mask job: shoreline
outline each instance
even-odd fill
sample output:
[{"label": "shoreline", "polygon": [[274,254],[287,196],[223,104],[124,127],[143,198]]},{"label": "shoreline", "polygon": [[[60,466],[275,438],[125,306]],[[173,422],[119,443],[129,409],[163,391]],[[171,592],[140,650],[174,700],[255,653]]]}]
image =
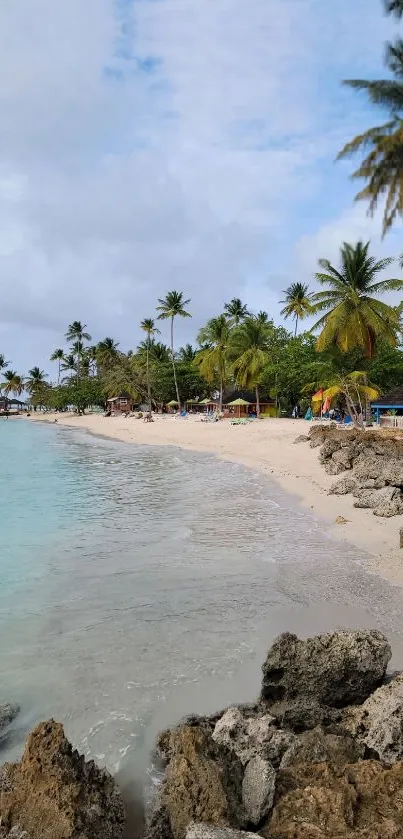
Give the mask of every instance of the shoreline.
[{"label": "shoreline", "polygon": [[[403,552],[399,547],[399,529],[403,523],[403,517],[381,518],[374,516],[371,510],[354,508],[352,496],[328,496],[327,492],[334,478],[326,473],[318,458],[318,451],[303,443],[295,445],[294,440],[298,435],[308,433],[311,424],[303,420],[272,419],[244,426],[231,426],[228,422],[201,423],[199,417],[193,416],[185,419],[168,416],[156,416],[153,424],[132,418],[106,417],[98,414],[78,415],[42,414],[30,417],[31,421],[53,424],[56,418],[60,426],[79,429],[109,440],[140,445],[169,446],[212,454],[221,459],[240,464],[274,479],[287,494],[293,497],[299,506],[313,514],[326,526],[327,533],[336,540],[351,544],[366,552],[367,558],[363,564],[367,571],[377,574],[392,584],[403,586]],[[347,520],[345,524],[337,524],[336,519],[340,516]]]}]

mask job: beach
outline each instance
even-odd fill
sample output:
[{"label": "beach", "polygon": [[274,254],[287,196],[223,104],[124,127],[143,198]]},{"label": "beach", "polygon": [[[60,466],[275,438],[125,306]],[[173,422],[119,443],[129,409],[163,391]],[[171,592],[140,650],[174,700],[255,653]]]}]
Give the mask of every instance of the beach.
[{"label": "beach", "polygon": [[[296,497],[300,505],[323,522],[328,533],[334,538],[356,546],[367,553],[366,568],[394,584],[403,585],[403,552],[399,547],[399,530],[403,523],[402,516],[387,518],[375,517],[371,510],[354,508],[352,496],[328,496],[328,490],[335,478],[327,474],[318,459],[318,449],[313,449],[306,443],[294,444],[296,437],[309,432],[310,424],[304,420],[272,419],[233,427],[229,422],[203,423],[199,415],[191,415],[186,418],[166,415],[156,416],[153,424],[131,417],[105,417],[99,414],[77,415],[38,414],[31,417],[32,421],[45,421],[79,429],[117,441],[150,446],[173,446],[194,451],[207,452],[263,473],[279,483],[283,490]],[[347,521],[343,524],[335,522],[340,517]]]}]

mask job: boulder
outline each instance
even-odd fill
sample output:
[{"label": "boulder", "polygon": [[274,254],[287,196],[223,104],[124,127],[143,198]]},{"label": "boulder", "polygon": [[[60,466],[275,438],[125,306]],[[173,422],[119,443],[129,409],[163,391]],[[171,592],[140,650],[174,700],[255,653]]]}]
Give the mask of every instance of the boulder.
[{"label": "boulder", "polygon": [[14,703],[8,703],[0,706],[0,733],[9,725],[18,714],[20,710],[19,705]]},{"label": "boulder", "polygon": [[295,444],[303,443],[308,442],[310,438],[309,437],[308,435],[300,434],[302,435],[298,435],[293,442]]},{"label": "boulder", "polygon": [[336,481],[332,484],[329,490],[329,494],[342,495],[353,493],[357,487],[357,483],[355,478],[351,475],[347,475]]},{"label": "boulder", "polygon": [[265,662],[262,667],[263,675],[261,697],[270,707],[270,703],[303,697],[315,699],[319,704],[338,708],[354,703],[363,702],[382,681],[391,655],[390,645],[384,635],[376,630],[349,631],[345,630],[315,637],[305,640],[299,640],[296,635],[285,633],[277,638],[269,651]]},{"label": "boulder", "polygon": [[105,770],[101,770],[92,762],[87,762],[71,745],[65,736],[61,725],[52,720],[38,725],[28,737],[22,759],[18,764],[5,764],[0,771],[0,814],[2,827],[9,831],[13,828],[27,832],[31,839],[120,839],[123,834],[125,815],[121,795],[111,775]]},{"label": "boulder", "polygon": [[247,765],[244,774],[242,785],[242,798],[247,820],[256,827],[268,815],[273,805],[275,790],[276,772],[271,763],[259,756],[251,759]]},{"label": "boulder", "polygon": [[297,737],[292,745],[284,755],[281,764],[281,768],[292,766],[303,763],[318,763],[329,762],[339,765],[356,762],[364,757],[365,751],[365,745],[356,743],[351,735],[327,733],[322,727],[318,727],[312,730],[304,732]]},{"label": "boulder", "polygon": [[398,459],[392,458],[385,461],[385,464],[382,470],[382,474],[388,484],[397,487],[403,487],[403,459]]},{"label": "boulder", "polygon": [[401,515],[403,512],[403,494],[399,489],[395,489],[394,493],[390,499],[383,499],[378,503],[373,512],[375,516],[384,517],[392,517],[396,515]]},{"label": "boulder", "polygon": [[332,457],[332,461],[342,465],[345,470],[348,470],[352,468],[352,463],[353,459],[354,451],[353,447],[342,447],[338,450],[333,453]]},{"label": "boulder", "polygon": [[400,674],[389,683],[380,687],[360,706],[346,709],[343,715],[343,725],[357,741],[377,753],[382,761],[390,764],[403,759],[403,674]]},{"label": "boulder", "polygon": [[362,761],[340,767],[329,764],[305,764],[289,769],[281,770],[278,774],[275,805],[266,825],[260,830],[260,835],[269,839],[340,839],[403,839],[403,799],[401,792],[403,781],[403,763],[398,763],[389,768],[376,761]]},{"label": "boulder", "polygon": [[330,459],[325,460],[324,464],[325,472],[330,475],[336,476],[344,472],[346,467],[341,463],[336,461],[332,458],[328,458]]},{"label": "boulder", "polygon": [[354,502],[354,507],[359,508],[366,508],[373,509],[377,508],[382,504],[389,503],[397,493],[398,495],[400,491],[393,487],[385,487],[382,489],[366,489],[360,490],[355,493],[356,499]]},{"label": "boulder", "polygon": [[186,839],[256,839],[256,833],[245,832],[231,829],[232,828],[221,828],[210,825],[199,823],[194,823],[189,826],[186,833]]},{"label": "boulder", "polygon": [[216,742],[232,751],[244,765],[257,756],[260,756],[270,761],[275,767],[279,766],[283,755],[294,741],[294,736],[291,731],[284,731],[273,725],[275,718],[270,714],[259,713],[254,717],[245,717],[239,708],[235,707],[227,710],[217,722],[212,736]]},{"label": "boulder", "polygon": [[319,458],[320,463],[325,463],[327,459],[331,458],[336,451],[340,450],[341,446],[341,439],[335,439],[333,436],[324,442],[322,446],[320,451]]},{"label": "boulder", "polygon": [[235,754],[214,741],[209,733],[200,726],[190,726],[185,724],[172,731],[170,738],[170,757],[165,776],[147,831],[149,839],[165,838],[184,839],[187,829],[192,822],[205,822],[216,826],[242,828],[245,824],[245,815],[242,799],[242,789],[243,771],[242,764]]}]

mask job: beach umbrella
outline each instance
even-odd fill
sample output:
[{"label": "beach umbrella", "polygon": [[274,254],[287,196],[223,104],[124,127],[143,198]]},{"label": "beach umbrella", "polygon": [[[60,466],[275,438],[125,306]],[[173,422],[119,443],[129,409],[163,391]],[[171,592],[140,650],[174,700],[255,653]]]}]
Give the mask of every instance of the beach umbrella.
[{"label": "beach umbrella", "polygon": [[249,406],[251,403],[241,398],[238,398],[227,404],[229,405],[227,406],[233,407],[237,407],[238,409],[238,415],[240,418],[241,412],[241,407],[244,406]]},{"label": "beach umbrella", "polygon": [[202,400],[197,404],[203,405],[207,405],[211,403],[212,401],[211,399],[207,398],[206,398]]},{"label": "beach umbrella", "polygon": [[320,388],[312,397],[312,401],[321,401],[322,403],[323,397],[323,392],[324,394],[323,388]]},{"label": "beach umbrella", "polygon": [[177,407],[179,403],[175,400],[171,400],[171,401],[167,403],[167,407]]}]

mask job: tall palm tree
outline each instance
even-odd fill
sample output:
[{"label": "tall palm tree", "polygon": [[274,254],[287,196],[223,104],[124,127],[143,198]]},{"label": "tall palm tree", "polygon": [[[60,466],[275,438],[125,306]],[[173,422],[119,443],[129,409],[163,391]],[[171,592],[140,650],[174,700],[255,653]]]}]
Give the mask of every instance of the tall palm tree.
[{"label": "tall palm tree", "polygon": [[179,349],[178,354],[178,359],[182,362],[190,364],[195,360],[197,354],[197,350],[189,343]]},{"label": "tall palm tree", "polygon": [[165,299],[158,299],[157,311],[159,311],[158,319],[164,320],[169,319],[171,330],[171,355],[177,401],[180,410],[180,395],[177,380],[174,349],[174,321],[176,317],[182,317],[186,318],[191,317],[191,313],[187,312],[185,307],[191,302],[190,299],[184,300],[183,293],[174,290],[167,293]]},{"label": "tall palm tree", "polygon": [[28,371],[28,376],[25,382],[25,388],[30,392],[37,387],[46,383],[47,374],[43,371],[37,366]]},{"label": "tall palm tree", "polygon": [[61,363],[64,358],[64,353],[63,349],[59,348],[55,349],[50,358],[50,361],[57,361],[58,363],[58,377],[57,382],[58,386],[60,384],[61,364]]},{"label": "tall palm tree", "polygon": [[73,353],[69,353],[63,357],[61,365],[61,371],[65,372],[70,371],[77,373],[77,366],[76,359]]},{"label": "tall palm tree", "polygon": [[[358,80],[347,80],[345,84],[357,90],[365,92],[370,102],[381,109],[389,111],[390,119],[386,122],[362,133],[346,144],[339,154],[337,160],[349,157],[357,152],[363,152],[364,156],[360,166],[352,175],[353,179],[363,179],[365,186],[356,196],[356,200],[369,200],[369,214],[373,214],[381,198],[386,198],[383,220],[383,236],[393,224],[398,216],[403,216],[403,41],[399,39],[393,44],[387,44],[386,65],[391,72],[394,78],[374,81]],[[388,4],[389,11],[402,15],[403,0],[391,0]]]},{"label": "tall palm tree", "polygon": [[4,374],[5,383],[1,386],[7,396],[13,393],[17,396],[21,395],[24,389],[24,384],[23,377],[19,375],[16,371],[10,370],[6,370]]},{"label": "tall palm tree", "polygon": [[263,310],[261,310],[257,313],[256,318],[256,320],[263,324],[268,324],[269,322],[269,317],[267,312]]},{"label": "tall palm tree", "polygon": [[87,342],[91,340],[91,335],[86,330],[88,325],[83,324],[79,321],[73,321],[68,327],[65,337],[68,342],[72,344],[72,349],[76,357],[77,371],[77,378],[80,378],[81,374],[81,365],[84,347],[84,342]]},{"label": "tall palm tree", "polygon": [[8,360],[7,362],[4,355],[5,354],[0,353],[0,372],[1,372],[6,369],[9,364]]},{"label": "tall palm tree", "polygon": [[311,314],[312,314],[312,296],[307,285],[300,282],[294,282],[284,291],[285,299],[279,302],[286,304],[280,314],[286,318],[291,317],[295,320],[295,328],[294,337],[296,337],[298,328],[298,322]]},{"label": "tall palm tree", "polygon": [[228,369],[231,332],[227,317],[223,314],[215,318],[210,319],[206,325],[199,331],[198,338],[199,345],[208,345],[200,350],[196,357],[196,363],[199,367],[200,373],[205,380],[210,383],[218,380],[219,388],[219,405],[220,411],[222,411],[223,399],[223,390],[227,377]]},{"label": "tall palm tree", "polygon": [[231,355],[233,359],[233,369],[238,386],[249,388],[254,388],[256,396],[256,408],[257,416],[260,416],[259,382],[259,378],[264,367],[269,361],[269,338],[267,326],[250,316],[233,332],[231,342]]},{"label": "tall palm tree", "polygon": [[360,241],[355,245],[344,243],[340,252],[340,267],[336,268],[326,259],[319,260],[319,264],[323,270],[315,274],[317,281],[328,289],[313,294],[314,312],[325,311],[325,313],[313,327],[313,331],[321,329],[317,344],[318,351],[322,351],[335,344],[344,352],[358,347],[362,349],[366,357],[371,358],[374,354],[377,341],[382,340],[395,347],[397,343],[397,337],[400,331],[399,315],[396,308],[378,299],[378,295],[383,292],[403,289],[403,280],[395,279],[379,280],[378,275],[386,269],[394,260],[390,258],[378,260],[368,254],[370,242],[364,244]]},{"label": "tall palm tree", "polygon": [[156,334],[160,334],[160,330],[155,325],[155,321],[151,318],[146,318],[140,323],[141,328],[146,334],[146,366],[147,388],[149,411],[150,418],[152,413],[151,379],[150,376],[150,353],[151,341]]},{"label": "tall palm tree", "polygon": [[248,317],[251,315],[247,308],[246,304],[243,304],[239,298],[232,298],[232,300],[224,305],[224,312],[228,319],[233,325],[237,326]]}]

